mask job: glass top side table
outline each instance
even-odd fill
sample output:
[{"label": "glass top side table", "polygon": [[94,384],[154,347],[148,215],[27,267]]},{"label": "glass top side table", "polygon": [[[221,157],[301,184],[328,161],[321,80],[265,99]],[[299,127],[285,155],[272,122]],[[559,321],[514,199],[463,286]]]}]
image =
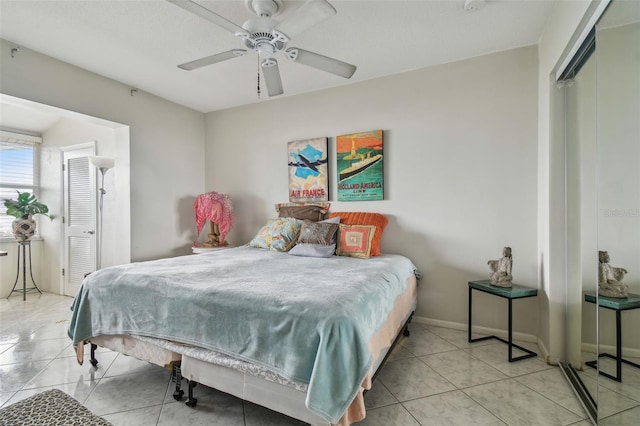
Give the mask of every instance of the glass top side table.
[{"label": "glass top side table", "polygon": [[[515,284],[509,288],[492,286],[489,280],[468,281],[468,342],[476,342],[491,339],[496,339],[508,344],[508,361],[513,362],[537,356],[537,353],[513,343],[512,334],[513,325],[512,318],[513,311],[512,306],[512,300],[537,296],[537,289]],[[500,297],[508,299],[508,341],[502,338],[494,335],[472,339],[472,291],[473,289]],[[525,352],[525,355],[513,357],[513,347]]]},{"label": "glass top side table", "polygon": [[[627,310],[640,308],[640,295],[629,293],[627,298],[614,298],[602,296],[598,296],[598,305],[606,309],[614,310],[616,314],[616,356],[606,353],[600,353],[597,358],[608,357],[616,360],[616,375],[614,376],[601,370],[599,372],[600,375],[607,377],[618,382],[622,382],[622,362],[640,369],[640,365],[631,361],[622,358],[622,337],[621,312]],[[596,304],[596,296],[595,292],[589,292],[584,295],[585,301]],[[594,368],[598,368],[598,360],[584,362],[587,365]]]}]

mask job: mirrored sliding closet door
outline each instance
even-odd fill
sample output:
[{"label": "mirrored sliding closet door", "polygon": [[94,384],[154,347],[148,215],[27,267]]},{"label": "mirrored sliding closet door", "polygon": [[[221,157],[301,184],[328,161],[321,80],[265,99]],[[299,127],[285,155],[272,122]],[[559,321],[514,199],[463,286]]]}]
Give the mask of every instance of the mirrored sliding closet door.
[{"label": "mirrored sliding closet door", "polygon": [[597,236],[599,276],[598,315],[598,413],[599,425],[638,425],[640,420],[640,1],[613,0],[596,26],[596,34],[597,164],[596,170],[597,188]]},{"label": "mirrored sliding closet door", "polygon": [[637,425],[640,417],[640,0],[612,0],[574,58],[573,67],[559,80],[559,88],[563,93],[566,158],[567,265],[566,358],[561,364],[563,371],[576,391],[594,424],[611,425]]},{"label": "mirrored sliding closet door", "polygon": [[586,363],[597,358],[597,306],[585,300],[586,294],[597,294],[597,208],[596,177],[597,150],[596,143],[596,79],[595,30],[592,30],[582,46],[573,68],[559,81],[559,90],[563,91],[564,111],[566,167],[567,287],[565,361],[561,363],[561,367],[581,400],[593,422],[597,422],[597,376],[595,368],[590,368]]}]

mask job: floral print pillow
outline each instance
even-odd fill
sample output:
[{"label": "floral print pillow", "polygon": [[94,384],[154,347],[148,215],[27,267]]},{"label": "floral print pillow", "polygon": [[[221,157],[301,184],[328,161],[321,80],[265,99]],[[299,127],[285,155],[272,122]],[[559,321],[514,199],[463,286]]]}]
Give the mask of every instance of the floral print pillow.
[{"label": "floral print pillow", "polygon": [[295,244],[298,238],[303,221],[298,219],[287,217],[278,217],[280,218],[271,219],[262,227],[248,245],[253,247],[264,248],[276,251],[285,252],[290,250]]}]

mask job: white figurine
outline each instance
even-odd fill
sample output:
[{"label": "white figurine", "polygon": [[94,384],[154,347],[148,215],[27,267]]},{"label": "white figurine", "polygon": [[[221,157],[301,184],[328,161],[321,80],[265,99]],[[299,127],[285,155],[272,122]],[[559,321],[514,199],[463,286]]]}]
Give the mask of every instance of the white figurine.
[{"label": "white figurine", "polygon": [[624,284],[622,280],[627,272],[627,270],[623,268],[615,267],[609,265],[610,258],[607,251],[599,251],[599,268],[598,285],[599,289],[598,294],[601,296],[617,298],[627,298],[628,285]]},{"label": "white figurine", "polygon": [[512,253],[510,247],[503,247],[503,257],[497,260],[489,260],[488,264],[492,272],[490,274],[490,281],[491,285],[502,287],[512,287]]}]

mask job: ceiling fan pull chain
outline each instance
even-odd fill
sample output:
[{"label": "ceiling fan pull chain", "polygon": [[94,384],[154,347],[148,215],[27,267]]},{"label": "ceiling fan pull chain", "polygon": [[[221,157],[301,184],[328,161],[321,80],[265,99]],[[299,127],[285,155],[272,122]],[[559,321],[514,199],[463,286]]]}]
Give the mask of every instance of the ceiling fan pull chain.
[{"label": "ceiling fan pull chain", "polygon": [[258,65],[257,72],[257,96],[259,100],[260,98],[260,58],[258,55],[258,59],[257,63]]}]

